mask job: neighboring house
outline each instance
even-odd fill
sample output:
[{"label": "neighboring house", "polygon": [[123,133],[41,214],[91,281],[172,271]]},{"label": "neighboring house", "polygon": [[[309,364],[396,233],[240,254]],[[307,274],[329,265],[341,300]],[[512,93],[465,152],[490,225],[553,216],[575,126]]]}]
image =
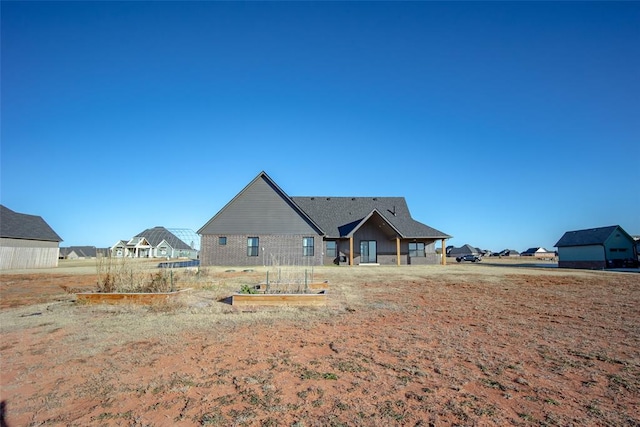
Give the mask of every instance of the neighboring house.
[{"label": "neighboring house", "polygon": [[132,254],[128,253],[127,248],[127,244],[128,242],[124,240],[120,240],[110,248],[111,256],[120,258],[118,257],[132,256]]},{"label": "neighboring house", "polygon": [[48,225],[42,217],[15,212],[0,204],[0,269],[17,269],[58,267],[59,244],[62,240],[58,234]]},{"label": "neighboring house", "polygon": [[530,248],[525,251],[520,253],[520,256],[527,256],[534,257],[540,259],[554,259],[556,255],[555,252],[549,251],[542,247],[533,247],[535,248]]},{"label": "neighboring house", "polygon": [[632,237],[618,225],[565,232],[555,245],[558,249],[558,266],[562,268],[600,269],[631,266],[637,266],[637,260],[636,243]]},{"label": "neighboring house", "polygon": [[520,256],[520,252],[519,252],[514,249],[503,249],[505,250],[500,251],[499,256]]},{"label": "neighboring house", "polygon": [[253,180],[198,231],[201,236],[201,265],[252,265],[395,264],[431,264],[444,262],[444,258],[435,253],[435,243],[440,240],[443,244],[451,236],[412,219],[404,197],[289,197],[265,172],[261,172]]},{"label": "neighboring house", "polygon": [[480,256],[480,251],[476,248],[468,244],[466,244],[460,247],[454,247],[449,251],[448,256],[451,257],[458,257],[466,255],[476,255]]},{"label": "neighboring house", "polygon": [[96,246],[72,246],[68,247],[61,247],[60,252],[59,259],[89,259],[96,258],[98,255],[103,256],[109,253],[109,249],[99,248],[94,247]]},{"label": "neighboring house", "polygon": [[[198,250],[194,247],[187,244],[166,228],[158,226],[153,228],[147,229],[132,238],[128,241],[121,240],[111,247],[111,255],[117,257],[150,258],[183,258],[198,259]],[[195,246],[195,240],[192,244]]]},{"label": "neighboring house", "polygon": [[492,253],[492,256],[505,257],[521,256],[519,255],[521,254],[517,251],[512,249],[505,249],[501,251],[496,253]]}]

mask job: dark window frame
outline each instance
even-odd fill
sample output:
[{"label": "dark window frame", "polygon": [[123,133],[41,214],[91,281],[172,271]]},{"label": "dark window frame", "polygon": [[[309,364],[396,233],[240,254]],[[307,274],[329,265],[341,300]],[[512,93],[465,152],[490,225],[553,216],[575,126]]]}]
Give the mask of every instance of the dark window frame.
[{"label": "dark window frame", "polygon": [[259,237],[248,237],[247,240],[247,256],[252,257],[257,257],[259,254]]},{"label": "dark window frame", "polygon": [[[337,256],[337,252],[338,254],[337,247],[337,242],[332,240],[333,241],[327,241],[326,244],[326,256],[332,258],[338,257]],[[330,243],[333,247],[329,247]]]},{"label": "dark window frame", "polygon": [[219,236],[218,240],[218,244],[221,246],[227,245],[227,237],[225,236]]},{"label": "dark window frame", "polygon": [[[314,237],[303,237],[303,243],[302,241],[303,249],[303,256],[307,257],[310,256],[314,256],[314,248],[315,242]],[[309,239],[311,244],[309,246]]]},{"label": "dark window frame", "polygon": [[[426,246],[424,242],[409,242],[409,257],[426,257]],[[412,249],[412,245],[414,246]]]}]

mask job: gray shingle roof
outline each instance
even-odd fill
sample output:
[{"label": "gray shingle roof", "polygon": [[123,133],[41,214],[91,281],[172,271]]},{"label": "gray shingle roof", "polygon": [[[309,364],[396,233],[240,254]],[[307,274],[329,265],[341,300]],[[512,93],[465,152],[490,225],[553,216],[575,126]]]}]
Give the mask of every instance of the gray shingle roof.
[{"label": "gray shingle roof", "polygon": [[401,233],[402,238],[451,238],[447,234],[412,219],[404,197],[291,197],[295,204],[299,206],[326,234],[330,238],[346,237],[360,222],[364,218],[371,214],[374,210]]},{"label": "gray shingle roof", "polygon": [[572,231],[565,232],[561,239],[553,246],[557,247],[578,246],[594,245],[603,244],[616,229],[620,229],[626,234],[628,234],[617,225]]},{"label": "gray shingle roof", "polygon": [[71,246],[69,247],[60,248],[60,254],[66,257],[74,251],[77,255],[81,257],[97,257],[97,248],[94,246]]},{"label": "gray shingle roof", "polygon": [[60,237],[46,222],[42,217],[38,216],[18,213],[0,204],[0,237],[7,238],[33,240],[50,241],[59,242],[63,240]]},{"label": "gray shingle roof", "polygon": [[165,228],[160,226],[148,229],[147,229],[142,232],[137,234],[135,237],[144,237],[148,241],[151,246],[156,247],[164,240],[174,249],[191,250],[191,247]]}]

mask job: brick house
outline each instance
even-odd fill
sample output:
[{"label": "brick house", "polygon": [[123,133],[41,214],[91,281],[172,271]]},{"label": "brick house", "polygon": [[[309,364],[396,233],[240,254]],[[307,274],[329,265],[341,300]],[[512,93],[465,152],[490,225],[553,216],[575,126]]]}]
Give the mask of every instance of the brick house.
[{"label": "brick house", "polygon": [[434,251],[436,242],[442,242],[442,248],[450,236],[413,219],[404,197],[289,197],[265,172],[261,172],[239,193],[202,227],[197,231],[201,236],[201,265],[313,265],[345,264],[349,265],[380,264],[396,265],[417,264],[434,264],[446,261]]}]

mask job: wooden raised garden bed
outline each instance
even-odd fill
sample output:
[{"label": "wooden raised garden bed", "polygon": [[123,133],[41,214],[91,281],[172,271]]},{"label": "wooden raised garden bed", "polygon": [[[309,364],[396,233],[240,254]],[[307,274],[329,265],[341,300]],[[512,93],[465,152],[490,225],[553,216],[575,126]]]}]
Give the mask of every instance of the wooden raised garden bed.
[{"label": "wooden raised garden bed", "polygon": [[232,296],[232,305],[237,306],[310,306],[321,306],[326,304],[326,289],[317,293],[297,294],[276,293],[272,294],[261,293],[249,294],[237,293]]},{"label": "wooden raised garden bed", "polygon": [[[327,290],[329,289],[329,284],[327,280],[323,282],[319,282],[309,283],[306,286],[308,290],[314,291]],[[304,288],[306,285],[295,285],[297,286],[290,285],[286,285],[272,284],[269,286],[273,289],[277,289],[282,287],[291,289],[295,287]],[[254,289],[259,293],[266,293],[267,286],[264,282],[255,286]]]},{"label": "wooden raised garden bed", "polygon": [[80,303],[95,304],[103,303],[108,304],[118,304],[127,303],[145,305],[163,304],[171,301],[181,294],[189,291],[192,289],[186,289],[177,291],[164,293],[78,293],[76,301]]}]

